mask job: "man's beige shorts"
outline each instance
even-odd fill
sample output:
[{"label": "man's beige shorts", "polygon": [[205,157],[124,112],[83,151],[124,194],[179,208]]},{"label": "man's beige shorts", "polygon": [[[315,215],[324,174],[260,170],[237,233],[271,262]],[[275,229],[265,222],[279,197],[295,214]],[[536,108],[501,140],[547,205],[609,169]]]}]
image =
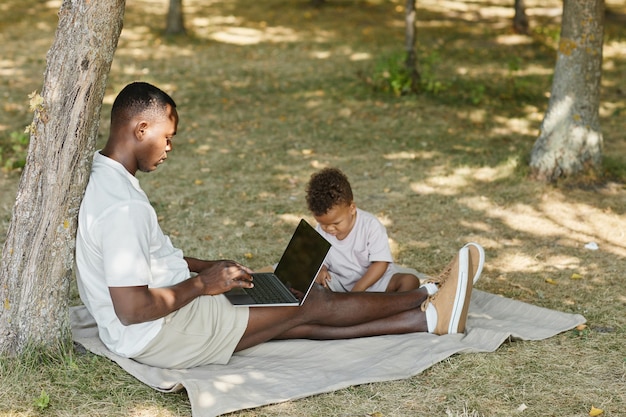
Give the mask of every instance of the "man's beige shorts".
[{"label": "man's beige shorts", "polygon": [[187,305],[165,317],[163,327],[157,335],[142,352],[133,358],[139,362],[156,367],[183,369],[209,364],[226,364],[232,355],[247,326],[249,314],[249,309],[245,307],[235,307],[223,296],[203,296],[197,298]]}]

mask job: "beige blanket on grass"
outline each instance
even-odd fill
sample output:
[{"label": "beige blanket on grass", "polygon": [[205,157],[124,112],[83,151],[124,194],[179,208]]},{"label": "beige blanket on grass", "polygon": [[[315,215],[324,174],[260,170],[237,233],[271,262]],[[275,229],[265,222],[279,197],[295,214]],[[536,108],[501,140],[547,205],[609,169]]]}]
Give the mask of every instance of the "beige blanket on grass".
[{"label": "beige blanket on grass", "polygon": [[233,411],[292,400],[364,383],[404,379],[415,375],[456,353],[493,352],[507,339],[538,340],[548,338],[585,322],[585,318],[580,315],[558,312],[484,292],[475,289],[472,294],[470,309],[465,334],[439,336],[421,333],[332,341],[295,340],[269,342],[235,354],[227,365],[213,365],[184,370],[174,370],[151,367],[116,355],[108,350],[99,339],[95,322],[84,306],[71,308],[71,318],[73,339],[95,354],[108,357],[142,382],[162,392],[173,392],[185,388],[191,403],[193,417],[210,417]]}]

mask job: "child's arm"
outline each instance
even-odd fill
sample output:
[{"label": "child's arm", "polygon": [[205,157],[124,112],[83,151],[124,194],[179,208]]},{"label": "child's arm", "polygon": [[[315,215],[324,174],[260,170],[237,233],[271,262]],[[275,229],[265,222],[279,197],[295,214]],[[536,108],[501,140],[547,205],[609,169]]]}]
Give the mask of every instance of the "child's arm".
[{"label": "child's arm", "polygon": [[315,282],[325,287],[326,288],[328,288],[328,283],[331,279],[331,278],[326,265],[323,265],[318,274],[316,278]]},{"label": "child's arm", "polygon": [[389,262],[380,261],[376,261],[371,263],[366,272],[359,280],[355,285],[351,291],[354,292],[360,291],[364,291],[378,281],[383,275],[387,269]]}]

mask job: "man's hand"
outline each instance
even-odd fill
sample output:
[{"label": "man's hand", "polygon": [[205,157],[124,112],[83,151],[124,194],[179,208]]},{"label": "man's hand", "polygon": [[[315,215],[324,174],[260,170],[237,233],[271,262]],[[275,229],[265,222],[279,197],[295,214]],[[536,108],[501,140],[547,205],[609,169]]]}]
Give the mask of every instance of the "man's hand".
[{"label": "man's hand", "polygon": [[188,260],[199,271],[197,275],[170,287],[152,288],[145,286],[109,287],[109,292],[111,296],[115,312],[122,324],[127,325],[135,324],[158,319],[180,308],[199,296],[206,295],[217,295],[238,287],[252,288],[253,284],[250,269],[233,261],[222,260],[216,261],[200,261],[192,258]]},{"label": "man's hand", "polygon": [[253,271],[247,267],[233,261],[225,260],[213,261],[210,266],[200,271],[196,277],[203,285],[202,293],[205,295],[216,295],[221,294],[235,288],[249,288],[253,287],[252,278],[251,274]]}]

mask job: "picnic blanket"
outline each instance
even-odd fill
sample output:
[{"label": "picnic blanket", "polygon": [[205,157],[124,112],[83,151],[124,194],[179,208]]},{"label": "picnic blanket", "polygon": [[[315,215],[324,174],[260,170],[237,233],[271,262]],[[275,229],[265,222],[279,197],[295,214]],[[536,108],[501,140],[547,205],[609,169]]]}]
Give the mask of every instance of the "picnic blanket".
[{"label": "picnic blanket", "polygon": [[548,338],[585,322],[584,316],[550,310],[474,289],[472,296],[465,334],[439,336],[423,333],[372,337],[348,340],[326,341],[301,340],[271,341],[235,354],[227,365],[213,365],[184,370],[174,370],[151,367],[116,355],[108,350],[99,339],[95,322],[84,306],[74,307],[70,311],[73,339],[91,352],[110,358],[139,380],[159,391],[172,392],[186,388],[194,417],[212,417],[228,412],[296,399],[364,383],[404,379],[415,375],[456,353],[493,352],[508,339],[537,340]]}]

